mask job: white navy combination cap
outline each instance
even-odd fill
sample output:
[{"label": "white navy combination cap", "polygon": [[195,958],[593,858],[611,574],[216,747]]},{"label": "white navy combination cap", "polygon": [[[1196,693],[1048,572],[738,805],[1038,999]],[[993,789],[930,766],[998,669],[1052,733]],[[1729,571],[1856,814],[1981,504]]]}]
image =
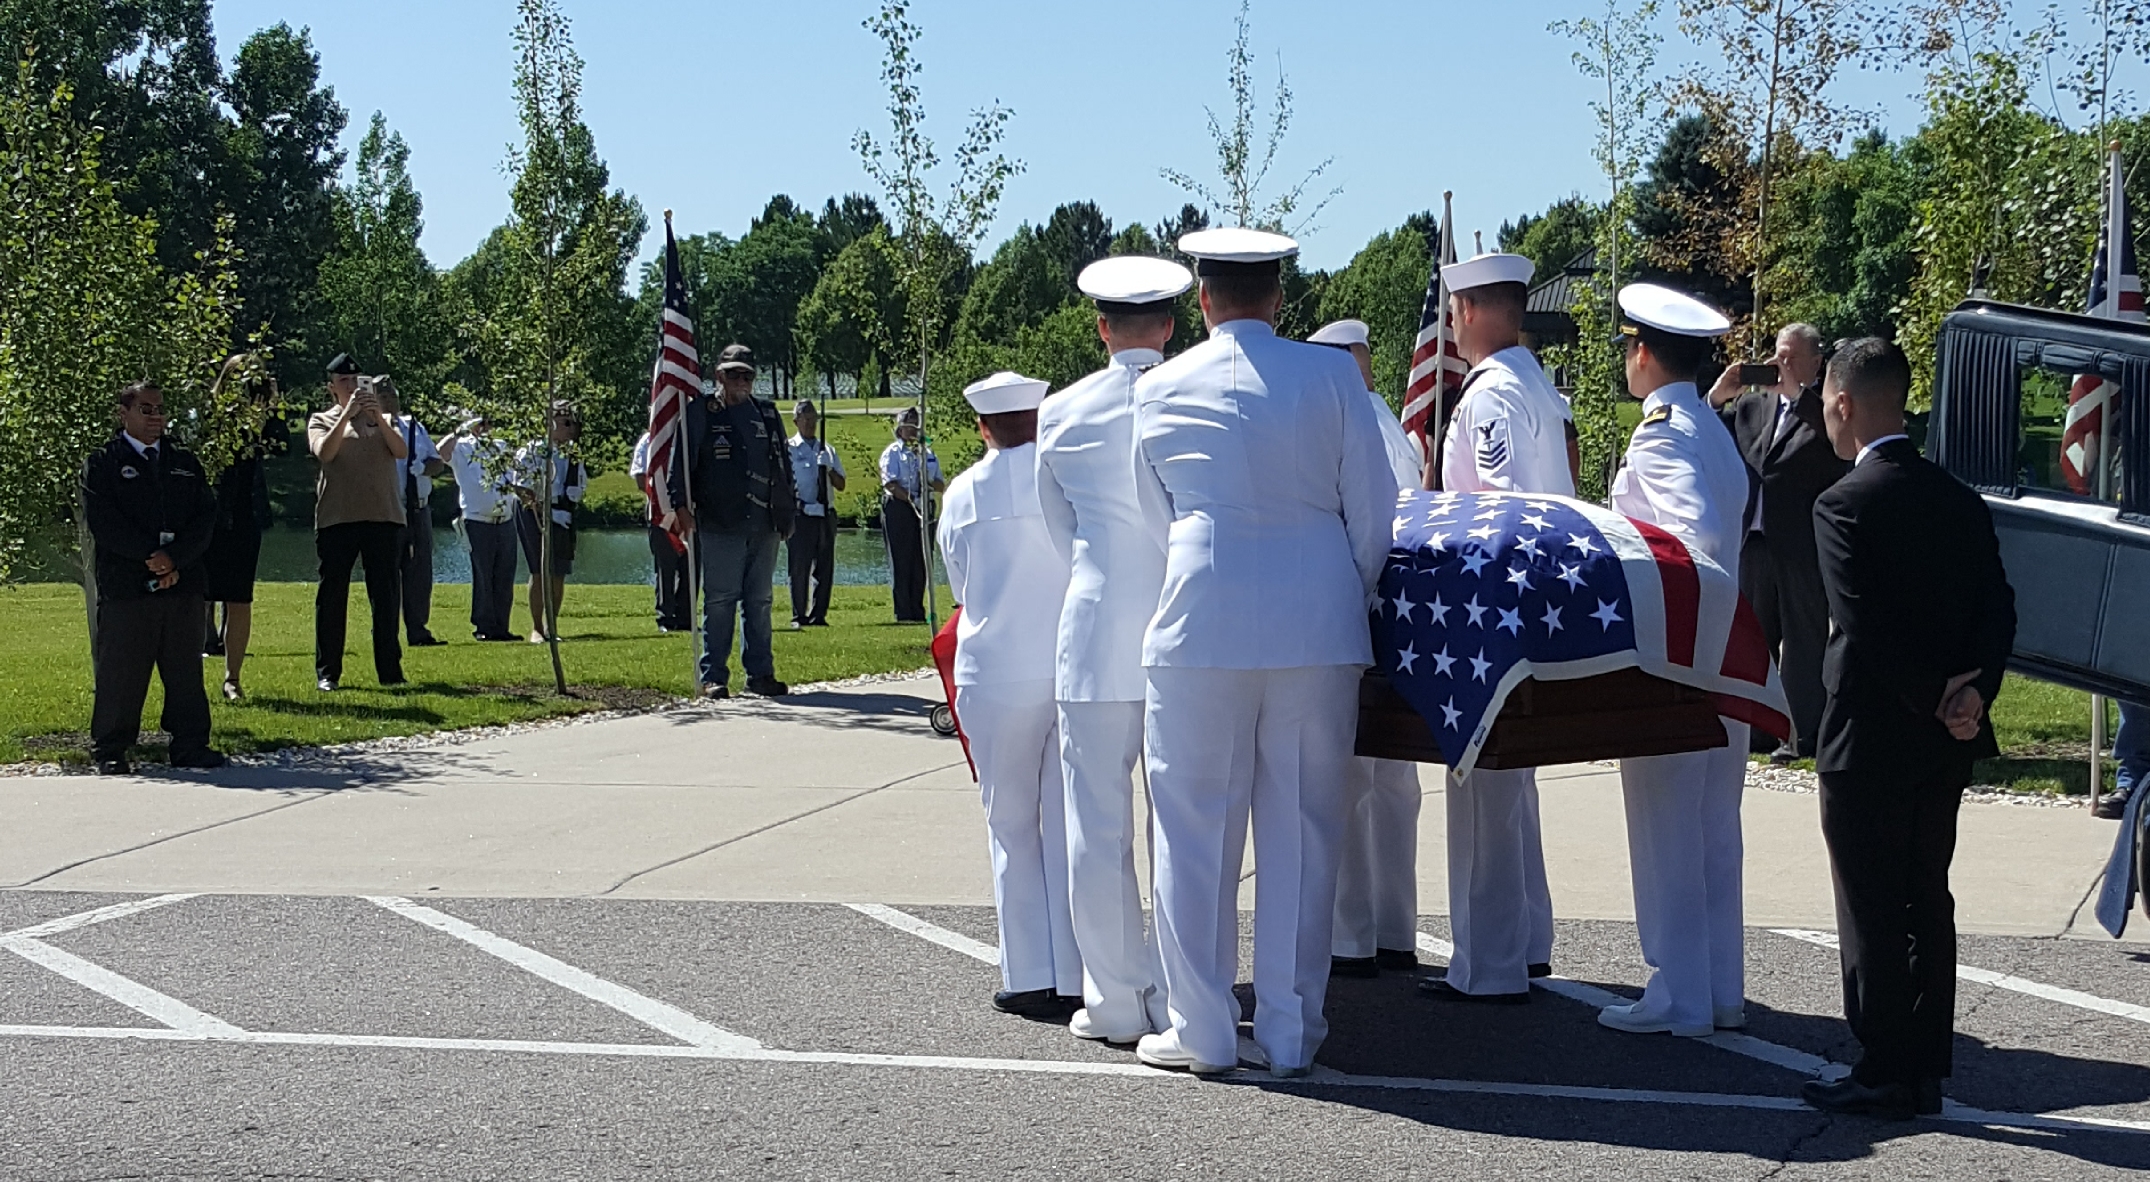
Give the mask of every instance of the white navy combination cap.
[{"label": "white navy combination cap", "polygon": [[1182,236],[1177,245],[1181,252],[1197,260],[1196,273],[1203,276],[1228,274],[1237,271],[1252,274],[1258,269],[1274,274],[1280,267],[1281,260],[1298,254],[1298,243],[1285,235],[1242,227],[1199,230]]},{"label": "white navy combination cap", "polygon": [[1100,311],[1108,314],[1166,310],[1172,301],[1193,285],[1194,278],[1187,268],[1173,261],[1148,256],[1126,255],[1102,259],[1087,266],[1078,277],[1077,286],[1081,293],[1095,301]]},{"label": "white navy combination cap", "polygon": [[1445,265],[1441,271],[1442,281],[1451,293],[1502,283],[1527,284],[1535,273],[1535,265],[1528,257],[1509,253],[1490,252],[1477,255],[1469,259]]},{"label": "white navy combination cap", "polygon": [[1636,336],[1646,329],[1676,336],[1713,339],[1724,335],[1732,328],[1729,319],[1719,310],[1690,295],[1657,284],[1636,283],[1622,287],[1617,298],[1624,321],[1620,330],[1620,337]]},{"label": "white navy combination cap", "polygon": [[965,387],[964,396],[979,415],[1002,414],[1037,409],[1047,395],[1048,383],[1012,372],[1002,371]]},{"label": "white navy combination cap", "polygon": [[1343,319],[1323,326],[1306,339],[1310,343],[1347,348],[1353,346],[1369,346],[1370,330],[1364,321],[1356,319]]}]

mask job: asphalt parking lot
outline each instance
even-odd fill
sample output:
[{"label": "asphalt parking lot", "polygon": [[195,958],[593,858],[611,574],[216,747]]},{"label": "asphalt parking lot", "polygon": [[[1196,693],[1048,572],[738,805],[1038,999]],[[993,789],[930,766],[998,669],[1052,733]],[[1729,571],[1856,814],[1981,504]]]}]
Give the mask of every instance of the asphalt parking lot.
[{"label": "asphalt parking lot", "polygon": [[[2006,936],[1966,936],[1952,1102],[1942,1118],[1901,1125],[1822,1115],[1798,1104],[1800,1081],[1837,1070],[1853,1055],[1826,933],[1749,930],[1749,1030],[1703,1042],[1612,1033],[1594,1025],[1595,1004],[1639,991],[1643,970],[1630,924],[1585,920],[1561,925],[1554,980],[1525,1008],[1452,1007],[1419,999],[1405,974],[1333,984],[1330,1036],[1313,1079],[1282,1084],[1250,1069],[1213,1083],[1148,1070],[1128,1053],[990,1010],[994,929],[989,908],[636,900],[5,892],[0,908],[0,1178],[1174,1178],[1325,1177],[2088,1178],[2150,1169],[2150,954],[2142,946]],[[1437,964],[1446,928],[1427,918],[1421,951]]]}]

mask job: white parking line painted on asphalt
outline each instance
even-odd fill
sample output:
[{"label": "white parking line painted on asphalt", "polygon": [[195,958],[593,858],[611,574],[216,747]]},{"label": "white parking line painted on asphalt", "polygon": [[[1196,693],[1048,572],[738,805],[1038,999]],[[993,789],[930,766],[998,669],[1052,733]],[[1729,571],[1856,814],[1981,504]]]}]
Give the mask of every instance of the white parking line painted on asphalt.
[{"label": "white parking line painted on asphalt", "polygon": [[759,1041],[719,1028],[679,1008],[598,977],[572,965],[438,911],[401,898],[367,896],[368,900],[387,910],[463,941],[548,981],[622,1013],[683,1042],[708,1049],[743,1053],[761,1049]]},{"label": "white parking line painted on asphalt", "polygon": [[[2105,998],[2087,993],[1976,967],[1959,964],[1956,971],[1960,979],[2015,992],[2086,1010],[2150,1024],[2150,1007]],[[1771,929],[1773,933],[1796,940],[1832,949],[1840,947],[1836,933],[1802,929]]]},{"label": "white parking line painted on asphalt", "polygon": [[[1695,1041],[1815,1078],[1832,1080],[1848,1074],[1849,1067],[1816,1055],[1735,1031],[1722,1030]],[[1555,975],[1530,981],[1534,986],[1598,1009],[1617,1004],[1628,1004],[1630,999],[1597,987]],[[1453,959],[1453,944],[1420,931],[1417,935],[1418,950],[1441,960]]]},{"label": "white parking line painted on asphalt", "polygon": [[869,903],[846,903],[846,907],[888,926],[997,967],[1000,962],[999,949],[892,907]]},{"label": "white parking line painted on asphalt", "polygon": [[[1072,1061],[788,1051],[759,1047],[738,1050],[718,1047],[237,1031],[232,1034],[206,1037],[173,1030],[114,1027],[0,1026],[0,1037],[199,1043],[218,1042],[246,1045],[543,1054],[625,1058],[653,1058],[1077,1076],[1108,1076],[1201,1087],[1213,1083],[1124,1061]],[[1399,1077],[1358,1076],[1318,1068],[1311,1077],[1280,1082],[1261,1072],[1245,1071],[1216,1079],[1215,1084],[1285,1090],[1340,1087],[1789,1112],[1810,1111],[1798,1100],[1782,1096]],[[1993,1112],[1952,1104],[1934,1121],[2067,1132],[2101,1131],[2150,1135],[2150,1122],[2087,1116]]]},{"label": "white parking line painted on asphalt", "polygon": [[0,947],[181,1032],[199,1037],[220,1037],[243,1033],[240,1029],[169,996],[39,940],[20,936],[0,937]]},{"label": "white parking line painted on asphalt", "polygon": [[130,900],[59,918],[0,934],[0,938],[43,938],[88,926],[137,914],[196,897],[194,893],[173,893]]}]

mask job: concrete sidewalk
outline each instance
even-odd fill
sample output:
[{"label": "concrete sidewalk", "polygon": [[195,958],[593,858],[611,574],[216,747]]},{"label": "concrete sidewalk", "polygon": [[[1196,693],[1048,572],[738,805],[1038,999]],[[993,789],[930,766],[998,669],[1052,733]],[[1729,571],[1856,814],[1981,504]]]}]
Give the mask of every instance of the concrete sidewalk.
[{"label": "concrete sidewalk", "polygon": [[[685,706],[669,712],[298,761],[298,767],[238,768],[153,779],[0,778],[0,885],[81,891],[540,896],[991,905],[986,849],[976,789],[955,740],[934,737],[925,719],[939,683],[925,678],[764,701]],[[2078,810],[1975,803],[1964,808],[1954,884],[1965,932],[2104,938],[2083,905],[2108,852],[2114,829]],[[1557,913],[1563,918],[1633,920],[1619,778],[1609,767],[1577,766],[1542,770],[1544,842]],[[1814,796],[1753,789],[1745,797],[1747,923],[1832,929],[1836,926]],[[1441,915],[1447,905],[1440,773],[1428,767],[1420,833],[1420,911]],[[2146,921],[2130,937],[2150,938]]]}]

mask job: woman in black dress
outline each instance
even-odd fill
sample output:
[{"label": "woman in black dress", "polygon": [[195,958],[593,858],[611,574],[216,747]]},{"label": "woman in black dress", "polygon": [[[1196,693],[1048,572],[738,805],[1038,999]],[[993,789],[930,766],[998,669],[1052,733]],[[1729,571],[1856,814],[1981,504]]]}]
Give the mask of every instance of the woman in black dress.
[{"label": "woman in black dress", "polygon": [[[289,434],[276,409],[277,393],[274,380],[258,372],[258,362],[246,354],[227,359],[215,383],[218,390],[228,381],[248,381],[250,396],[269,408],[261,437],[245,449],[221,475],[217,487],[219,511],[216,529],[206,556],[207,654],[225,657],[224,698],[235,702],[244,698],[241,676],[250,641],[252,606],[263,531],[272,521],[263,457],[286,449]],[[219,627],[218,607],[223,608]]]}]

